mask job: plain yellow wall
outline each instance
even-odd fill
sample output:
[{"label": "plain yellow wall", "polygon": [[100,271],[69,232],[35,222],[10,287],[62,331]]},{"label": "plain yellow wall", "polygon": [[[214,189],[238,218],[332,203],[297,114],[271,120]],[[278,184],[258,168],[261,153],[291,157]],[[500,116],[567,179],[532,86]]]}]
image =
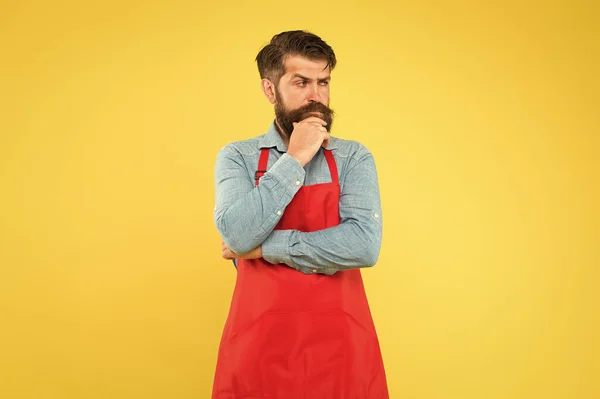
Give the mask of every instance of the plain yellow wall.
[{"label": "plain yellow wall", "polygon": [[254,57],[275,33],[290,29],[310,29],[321,36],[336,49],[339,62],[332,79],[332,105],[338,114],[333,134],[362,142],[374,153],[379,173],[384,217],[384,239],[379,264],[363,273],[383,352],[392,398],[431,399],[559,398],[592,399],[600,398],[599,189],[599,18],[594,2],[388,2],[378,1],[264,2],[241,1],[197,2],[123,0],[91,5],[86,2],[3,1],[0,8],[0,398],[49,399],[209,398],[218,343],[235,281],[234,267],[220,258],[220,240],[211,218],[214,204],[213,170],[217,152],[226,143],[265,133],[274,112],[261,93]]}]

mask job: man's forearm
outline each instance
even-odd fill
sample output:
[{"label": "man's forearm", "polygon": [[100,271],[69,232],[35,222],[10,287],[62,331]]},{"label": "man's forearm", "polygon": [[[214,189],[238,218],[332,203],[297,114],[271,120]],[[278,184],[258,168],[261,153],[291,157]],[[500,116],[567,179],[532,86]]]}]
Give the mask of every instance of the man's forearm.
[{"label": "man's forearm", "polygon": [[369,226],[361,225],[355,221],[350,220],[337,226],[313,232],[302,232],[295,230],[277,230],[272,232],[262,245],[262,257],[270,263],[282,263],[302,272],[307,273],[315,273],[332,274],[338,271],[374,266],[377,261],[381,246],[381,224],[377,222],[373,223]]},{"label": "man's forearm", "polygon": [[233,252],[241,254],[247,253],[259,246],[269,235],[280,219],[286,207],[303,184],[305,172],[298,162],[290,156],[285,154],[278,160],[262,178],[259,186],[255,187],[253,181],[249,181],[247,171],[239,159],[239,155],[225,149],[219,153],[215,175],[217,195],[217,199],[214,216],[216,226],[223,240]]}]

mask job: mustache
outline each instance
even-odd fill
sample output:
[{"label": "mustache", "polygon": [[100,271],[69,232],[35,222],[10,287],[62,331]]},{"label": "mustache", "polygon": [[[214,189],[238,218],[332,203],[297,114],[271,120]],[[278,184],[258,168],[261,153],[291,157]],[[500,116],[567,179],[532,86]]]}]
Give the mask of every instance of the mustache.
[{"label": "mustache", "polygon": [[322,114],[324,119],[330,119],[334,116],[334,110],[319,102],[312,102],[299,108],[289,112],[288,117],[291,121],[298,122],[311,116],[309,113],[314,112],[318,112]]}]

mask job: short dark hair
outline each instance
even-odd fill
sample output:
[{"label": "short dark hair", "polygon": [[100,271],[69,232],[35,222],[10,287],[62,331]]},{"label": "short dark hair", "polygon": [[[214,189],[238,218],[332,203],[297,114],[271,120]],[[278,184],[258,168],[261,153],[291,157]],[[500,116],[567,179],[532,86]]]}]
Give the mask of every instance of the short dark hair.
[{"label": "short dark hair", "polygon": [[284,62],[286,57],[299,55],[311,60],[326,60],[328,65],[332,71],[336,64],[336,57],[332,48],[318,36],[312,33],[302,30],[295,30],[293,31],[286,31],[273,36],[269,44],[263,47],[258,54],[255,60],[258,66],[260,77],[270,79],[276,86],[280,79],[285,73],[285,67]]}]

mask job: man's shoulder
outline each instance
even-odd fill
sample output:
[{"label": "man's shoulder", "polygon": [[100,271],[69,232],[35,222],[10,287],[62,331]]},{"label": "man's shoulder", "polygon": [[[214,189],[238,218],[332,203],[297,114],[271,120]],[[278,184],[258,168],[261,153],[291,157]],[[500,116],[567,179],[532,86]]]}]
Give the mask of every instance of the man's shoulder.
[{"label": "man's shoulder", "polygon": [[344,139],[332,136],[331,140],[331,144],[334,149],[334,155],[344,158],[355,157],[360,157],[371,154],[368,148],[360,142],[355,140]]},{"label": "man's shoulder", "polygon": [[266,135],[264,134],[254,137],[242,140],[231,142],[224,146],[220,151],[225,152],[239,154],[247,156],[251,156],[256,154],[260,151],[260,146],[259,144],[264,137]]}]

